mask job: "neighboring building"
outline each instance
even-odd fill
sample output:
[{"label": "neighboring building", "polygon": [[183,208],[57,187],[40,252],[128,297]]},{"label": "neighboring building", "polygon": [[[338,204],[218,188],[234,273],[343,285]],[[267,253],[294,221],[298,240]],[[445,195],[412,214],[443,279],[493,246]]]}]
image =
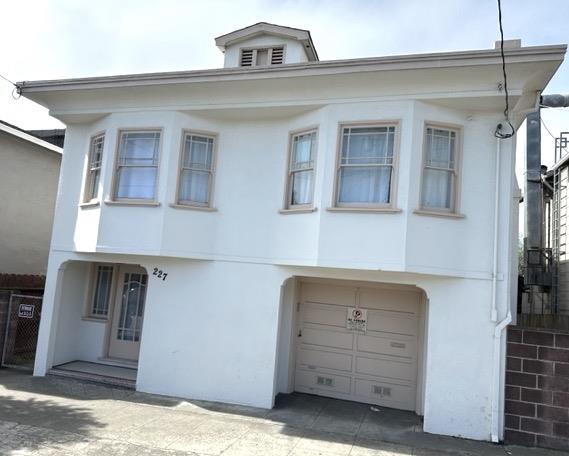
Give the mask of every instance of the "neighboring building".
[{"label": "neighboring building", "polygon": [[[0,205],[0,276],[7,274],[30,275],[45,275],[47,268],[49,250],[62,153],[62,148],[54,145],[10,124],[0,121],[0,192],[3,196]],[[15,281],[14,276],[9,279],[0,277],[0,289],[6,280]]]},{"label": "neighboring building", "polygon": [[[515,140],[498,140],[494,134],[505,110],[499,49],[320,62],[308,31],[261,23],[217,38],[216,43],[225,53],[224,69],[20,83],[22,94],[46,107],[68,127],[35,369],[35,375],[46,375],[54,366],[79,361],[134,367],[138,391],[272,408],[277,392],[300,391],[413,411],[424,416],[424,431],[486,440],[502,438],[505,343],[504,329],[516,307],[517,267],[517,186],[514,174]],[[511,116],[516,128],[562,62],[566,46],[521,47],[515,41],[506,47]]]}]

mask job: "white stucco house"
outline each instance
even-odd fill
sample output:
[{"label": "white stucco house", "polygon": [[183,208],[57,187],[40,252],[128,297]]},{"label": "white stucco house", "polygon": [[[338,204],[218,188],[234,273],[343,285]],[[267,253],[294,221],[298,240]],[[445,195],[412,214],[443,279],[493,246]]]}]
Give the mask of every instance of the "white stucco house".
[{"label": "white stucco house", "polygon": [[[515,310],[518,187],[514,175],[515,141],[495,138],[496,125],[505,121],[500,49],[326,61],[320,61],[309,31],[261,23],[216,38],[216,44],[226,57],[223,69],[27,82],[19,83],[22,95],[42,105],[68,125],[34,375],[43,376],[56,366],[75,361],[136,367],[136,389],[147,392],[271,408],[278,393],[297,391],[408,410],[424,416],[424,431],[496,442],[502,434],[505,328]],[[522,47],[515,40],[505,46],[511,119],[517,128],[563,60],[565,45]]]}]

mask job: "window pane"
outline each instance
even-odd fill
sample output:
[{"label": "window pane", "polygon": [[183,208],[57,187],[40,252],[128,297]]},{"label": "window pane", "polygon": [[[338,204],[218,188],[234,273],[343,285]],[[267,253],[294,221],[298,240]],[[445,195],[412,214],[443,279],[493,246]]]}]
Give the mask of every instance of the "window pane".
[{"label": "window pane", "polygon": [[90,176],[88,194],[88,199],[94,199],[96,198],[98,194],[98,190],[100,175],[100,169],[96,169],[98,170],[91,171]]},{"label": "window pane", "polygon": [[447,209],[451,209],[452,200],[453,174],[451,171],[431,169],[426,168],[424,171],[422,189],[422,205],[424,208]]},{"label": "window pane", "polygon": [[97,269],[92,307],[92,315],[102,316],[106,316],[108,313],[110,293],[111,293],[112,275],[113,268],[109,266],[98,266]]},{"label": "window pane", "polygon": [[394,127],[381,127],[371,128],[368,127],[364,128],[348,128],[344,129],[342,145],[342,157],[341,164],[391,164],[393,160],[393,156],[394,136],[395,132]]},{"label": "window pane", "polygon": [[374,167],[370,168],[364,167],[349,167],[340,169],[338,200],[339,203],[364,203],[387,204],[390,202],[391,167]]},{"label": "window pane", "polygon": [[160,133],[156,132],[135,132],[131,133],[123,133],[120,152],[120,164],[137,165],[157,165],[158,157],[158,152]]},{"label": "window pane", "polygon": [[185,144],[183,166],[197,169],[212,170],[213,150],[213,139],[211,138],[194,136],[187,136]]},{"label": "window pane", "polygon": [[101,137],[94,138],[91,151],[90,162],[89,166],[92,170],[92,168],[97,168],[101,166],[102,157],[104,144],[104,136],[99,136]]},{"label": "window pane", "polygon": [[209,185],[210,173],[206,171],[186,170],[182,171],[180,186],[180,195],[179,200],[182,202],[192,202],[207,205],[209,202]]},{"label": "window pane", "polygon": [[429,128],[427,130],[426,146],[427,150],[426,161],[426,166],[450,169],[454,169],[455,151],[455,132],[444,130]]},{"label": "window pane", "polygon": [[315,135],[313,132],[308,134],[300,135],[294,137],[291,164],[291,171],[303,169],[312,167],[312,146]]},{"label": "window pane", "polygon": [[118,170],[117,197],[120,198],[143,199],[149,199],[151,200],[155,198],[155,189],[157,169],[156,167],[123,167]]},{"label": "window pane", "polygon": [[291,196],[290,205],[312,204],[312,179],[313,173],[312,169],[307,171],[302,171],[293,173],[291,187]]}]

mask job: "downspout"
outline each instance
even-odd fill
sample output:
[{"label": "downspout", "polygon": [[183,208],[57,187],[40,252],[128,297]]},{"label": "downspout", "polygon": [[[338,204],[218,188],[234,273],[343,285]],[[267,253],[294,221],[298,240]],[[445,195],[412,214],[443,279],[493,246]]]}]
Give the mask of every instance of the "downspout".
[{"label": "downspout", "polygon": [[501,150],[501,139],[496,138],[495,179],[494,211],[493,243],[493,254],[492,277],[492,288],[491,321],[496,323],[497,319],[497,281],[498,259],[498,244],[499,214],[500,192],[500,187],[499,183],[501,159],[500,160]]},{"label": "downspout", "polygon": [[[502,333],[508,324],[512,321],[511,313],[509,309],[506,317],[495,326],[494,333],[492,380],[491,413],[491,440],[496,443],[499,442],[499,421],[500,385],[501,349],[500,345]],[[497,302],[498,249],[499,231],[500,180],[501,164],[501,143],[502,139],[496,138],[496,149],[494,211],[493,255],[492,276],[492,290],[491,321],[495,323],[498,319]]]},{"label": "downspout", "polygon": [[499,420],[500,412],[499,408],[500,398],[500,389],[501,355],[501,338],[503,330],[512,322],[511,310],[508,310],[506,317],[496,325],[494,333],[494,341],[493,374],[492,383],[493,387],[492,394],[492,408],[491,437],[491,441],[495,443],[499,443]]}]

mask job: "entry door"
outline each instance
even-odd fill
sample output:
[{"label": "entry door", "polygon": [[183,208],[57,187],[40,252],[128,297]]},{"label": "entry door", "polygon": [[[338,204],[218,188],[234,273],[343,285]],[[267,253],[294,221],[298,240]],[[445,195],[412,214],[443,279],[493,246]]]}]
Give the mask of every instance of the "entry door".
[{"label": "entry door", "polygon": [[144,270],[137,266],[124,265],[119,268],[118,283],[109,341],[109,357],[134,361],[138,360],[145,302],[148,277]]}]

